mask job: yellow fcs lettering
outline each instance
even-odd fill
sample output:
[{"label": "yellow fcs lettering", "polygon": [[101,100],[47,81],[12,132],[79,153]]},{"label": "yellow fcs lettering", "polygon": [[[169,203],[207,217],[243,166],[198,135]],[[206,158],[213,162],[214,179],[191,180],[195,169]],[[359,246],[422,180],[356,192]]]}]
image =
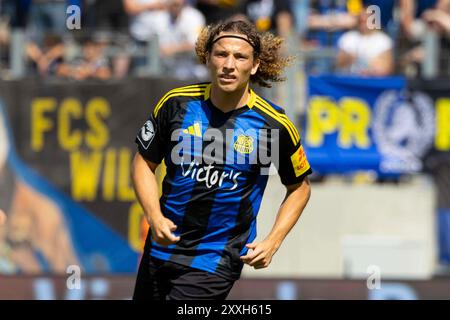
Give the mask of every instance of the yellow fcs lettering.
[{"label": "yellow fcs lettering", "polygon": [[60,109],[58,115],[58,122],[59,124],[57,132],[58,134],[58,140],[63,149],[67,151],[72,151],[78,149],[82,141],[82,134],[80,130],[74,130],[71,132],[70,128],[70,124],[72,119],[81,119],[83,111],[81,104],[77,99],[72,98],[64,99],[61,104]]},{"label": "yellow fcs lettering", "polygon": [[54,124],[48,117],[45,113],[52,112],[57,108],[57,101],[53,98],[37,98],[32,101],[31,107],[31,149],[36,152],[38,152],[42,150],[44,146],[44,133],[49,131],[53,128]]},{"label": "yellow fcs lettering", "polygon": [[108,143],[109,137],[109,132],[107,126],[103,120],[110,116],[111,110],[108,102],[102,98],[98,97],[89,101],[86,108],[86,121],[91,129],[86,133],[86,142],[89,147],[94,150],[98,150],[104,147]]}]

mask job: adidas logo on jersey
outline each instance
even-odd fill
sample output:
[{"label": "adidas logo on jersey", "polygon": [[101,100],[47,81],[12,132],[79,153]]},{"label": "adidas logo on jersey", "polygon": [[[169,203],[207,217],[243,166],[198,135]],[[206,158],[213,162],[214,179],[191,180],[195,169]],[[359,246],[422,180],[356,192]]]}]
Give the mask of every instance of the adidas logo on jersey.
[{"label": "adidas logo on jersey", "polygon": [[202,138],[202,133],[200,124],[198,122],[194,122],[194,124],[193,125],[188,127],[188,128],[183,130],[183,133],[192,135],[198,137]]}]

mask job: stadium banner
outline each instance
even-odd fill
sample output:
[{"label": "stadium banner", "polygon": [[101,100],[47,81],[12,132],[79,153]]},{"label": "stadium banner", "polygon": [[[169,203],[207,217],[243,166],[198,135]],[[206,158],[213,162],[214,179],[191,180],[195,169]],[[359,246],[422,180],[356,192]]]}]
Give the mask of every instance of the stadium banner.
[{"label": "stadium banner", "polygon": [[[450,122],[447,118],[438,123],[435,114],[442,108],[435,98],[417,88],[411,89],[406,79],[399,77],[377,78],[335,76],[309,76],[308,83],[307,112],[304,125],[305,130],[302,135],[305,151],[314,170],[320,174],[335,173],[343,173],[361,170],[370,170],[380,175],[396,175],[404,173],[415,173],[423,170],[423,159],[438,141],[434,138],[439,136],[445,121]],[[441,92],[443,99],[446,92]]]},{"label": "stadium banner", "polygon": [[71,268],[70,272],[99,273],[135,273],[147,230],[147,225],[141,208],[136,199],[130,177],[130,166],[136,149],[134,139],[138,131],[148,118],[154,106],[164,93],[182,83],[161,79],[130,79],[105,83],[93,82],[55,82],[36,79],[27,79],[19,81],[0,81],[0,208],[7,213],[7,222],[0,230],[0,274],[65,274]]}]

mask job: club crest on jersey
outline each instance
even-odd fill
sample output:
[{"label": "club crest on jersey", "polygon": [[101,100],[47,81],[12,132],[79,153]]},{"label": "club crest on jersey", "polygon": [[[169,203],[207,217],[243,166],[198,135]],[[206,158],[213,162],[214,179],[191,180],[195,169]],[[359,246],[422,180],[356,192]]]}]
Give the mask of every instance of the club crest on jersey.
[{"label": "club crest on jersey", "polygon": [[240,134],[237,138],[236,142],[234,144],[234,149],[238,152],[242,154],[250,154],[253,150],[254,149],[253,142],[253,137]]},{"label": "club crest on jersey", "polygon": [[148,148],[155,135],[155,129],[151,120],[148,120],[141,129],[138,138],[143,148],[146,149]]}]

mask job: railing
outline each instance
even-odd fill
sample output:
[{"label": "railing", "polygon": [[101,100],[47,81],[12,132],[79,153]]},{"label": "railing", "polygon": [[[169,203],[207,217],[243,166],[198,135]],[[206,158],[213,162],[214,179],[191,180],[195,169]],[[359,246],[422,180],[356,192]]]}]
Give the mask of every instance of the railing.
[{"label": "railing", "polygon": [[[145,46],[137,46],[133,44],[131,39],[126,40],[127,44],[125,49],[113,44],[108,46],[105,52],[107,57],[112,58],[124,53],[132,58],[145,58],[146,63],[136,71],[135,75],[142,76],[157,76],[162,74],[162,66],[159,54],[159,43],[157,37],[154,37],[149,40]],[[9,52],[9,67],[5,70],[0,70],[0,78],[4,78],[6,74],[6,78],[20,79],[26,75],[27,58],[25,53],[26,39],[25,31],[20,29],[15,29],[11,31],[11,38]],[[64,39],[64,44],[71,48],[72,55],[76,56],[81,55],[81,46],[72,40]],[[113,35],[108,35],[112,38]]]},{"label": "railing", "polygon": [[[294,92],[299,89],[295,85],[298,81],[298,70],[307,70],[307,64],[318,59],[328,59],[331,61],[325,70],[327,72],[334,72],[333,60],[336,55],[336,49],[331,47],[313,49],[307,50],[298,46],[297,36],[293,36],[287,39],[289,53],[299,58],[294,63],[294,68],[288,70],[286,76],[288,80],[286,89],[290,92],[284,96],[289,100],[288,104],[293,104],[296,99]],[[113,45],[109,46],[106,52],[107,57],[113,57],[124,53],[133,58],[144,57],[146,62],[134,75],[145,76],[156,76],[161,75],[163,71],[161,59],[159,53],[159,48],[158,39],[155,37],[148,41],[146,47],[139,47],[135,45],[128,45],[123,49]],[[6,73],[0,70],[0,77],[4,77],[9,74],[8,78],[12,78],[16,79],[25,76],[27,59],[25,52],[26,37],[24,30],[16,29],[11,31],[11,39],[9,51],[9,66]],[[439,57],[441,54],[441,61],[445,52],[441,51],[439,36],[435,31],[429,29],[422,41],[425,51],[424,60],[420,66],[423,77],[428,78],[436,77],[439,73]],[[79,52],[80,46],[73,41],[68,41],[70,45],[75,46]],[[132,40],[128,39],[127,43],[132,44]]]}]

